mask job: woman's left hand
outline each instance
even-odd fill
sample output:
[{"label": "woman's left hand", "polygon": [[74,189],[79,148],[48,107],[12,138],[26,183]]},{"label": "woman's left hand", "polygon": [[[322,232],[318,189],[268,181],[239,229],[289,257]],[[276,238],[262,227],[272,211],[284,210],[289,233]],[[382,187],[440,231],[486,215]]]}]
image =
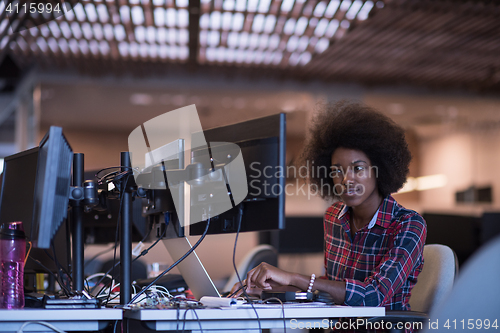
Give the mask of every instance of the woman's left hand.
[{"label": "woman's left hand", "polygon": [[268,290],[281,286],[288,286],[292,284],[292,280],[294,273],[287,272],[271,265],[263,262],[253,269],[248,272],[246,280],[247,288],[247,292],[257,289]]}]

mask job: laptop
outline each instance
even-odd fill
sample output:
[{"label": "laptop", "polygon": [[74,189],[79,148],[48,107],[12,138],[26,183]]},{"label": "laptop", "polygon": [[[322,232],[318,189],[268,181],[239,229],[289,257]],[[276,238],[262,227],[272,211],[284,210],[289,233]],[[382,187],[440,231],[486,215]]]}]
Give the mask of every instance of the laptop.
[{"label": "laptop", "polygon": [[[203,296],[222,297],[196,253],[196,251],[194,251],[176,266],[179,270],[186,283],[196,299],[200,300]],[[175,238],[164,240],[163,242],[174,262],[175,262],[187,253],[192,247],[189,239],[185,237]]]}]

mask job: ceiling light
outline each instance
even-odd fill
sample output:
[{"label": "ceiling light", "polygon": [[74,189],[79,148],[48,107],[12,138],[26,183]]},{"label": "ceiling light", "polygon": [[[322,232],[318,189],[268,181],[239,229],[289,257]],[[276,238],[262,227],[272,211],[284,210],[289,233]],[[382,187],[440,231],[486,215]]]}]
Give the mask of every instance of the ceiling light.
[{"label": "ceiling light", "polygon": [[290,37],[287,43],[287,51],[291,52],[295,51],[298,45],[298,37],[294,35]]},{"label": "ceiling light", "polygon": [[362,8],[360,10],[357,16],[357,19],[360,20],[365,20],[367,19],[370,12],[374,5],[372,1],[366,1]]},{"label": "ceiling light", "polygon": [[77,19],[77,20],[81,21],[85,21],[86,20],[86,16],[85,12],[81,3],[77,3],[73,8],[73,11]]},{"label": "ceiling light", "polygon": [[274,65],[277,65],[281,63],[283,56],[282,52],[278,51],[277,51],[273,53],[273,57],[272,62]]},{"label": "ceiling light", "polygon": [[137,43],[133,42],[132,42],[128,45],[129,47],[129,52],[130,56],[134,57],[135,58],[137,57],[139,52]]},{"label": "ceiling light", "polygon": [[89,23],[85,22],[83,24],[82,22],[82,27],[81,27],[84,37],[89,40],[93,38],[92,28],[91,27]]},{"label": "ceiling light", "polygon": [[326,8],[326,5],[324,1],[318,2],[314,10],[313,15],[317,17],[322,17],[325,12]]},{"label": "ceiling light", "polygon": [[149,43],[154,44],[156,40],[156,30],[154,26],[149,26],[146,31],[147,39]]},{"label": "ceiling light", "polygon": [[329,41],[327,38],[323,38],[319,40],[318,41],[315,46],[315,48],[316,52],[321,53],[325,51],[329,46]]},{"label": "ceiling light", "polygon": [[265,49],[267,47],[269,39],[269,36],[265,34],[261,34],[259,40],[259,48],[261,49]]},{"label": "ceiling light", "polygon": [[186,60],[189,56],[189,48],[186,46],[180,46],[178,50],[178,53],[179,59],[184,60]]},{"label": "ceiling light", "polygon": [[99,47],[102,55],[108,55],[110,51],[110,49],[109,45],[106,41],[102,40],[101,42],[100,40]]},{"label": "ceiling light", "polygon": [[68,42],[67,43],[66,39],[60,39],[58,42],[59,47],[63,53],[68,53],[69,49]]},{"label": "ceiling light", "polygon": [[95,7],[93,3],[87,3],[85,6],[85,10],[87,14],[87,17],[90,22],[95,22],[97,19],[97,12]]},{"label": "ceiling light", "polygon": [[209,46],[216,46],[219,44],[220,38],[220,33],[217,31],[210,31],[208,35],[208,37],[207,41]]},{"label": "ceiling light", "polygon": [[74,37],[78,39],[80,39],[82,35],[82,33],[79,24],[76,22],[72,22],[71,25],[71,29]]},{"label": "ceiling light", "polygon": [[222,21],[221,23],[222,29],[226,30],[230,30],[231,29],[232,19],[232,13],[230,12],[224,12],[222,15]]},{"label": "ceiling light", "polygon": [[[38,37],[40,38],[37,38],[36,42],[38,46],[42,52],[46,52],[48,47],[46,42],[44,38],[42,37]],[[8,41],[8,37],[6,40],[5,37],[3,41],[2,39],[2,44],[6,44],[4,42],[4,40]],[[2,47],[5,47],[5,45],[2,45]]]},{"label": "ceiling light", "polygon": [[124,42],[120,42],[118,45],[118,49],[121,56],[126,57],[128,56],[128,44]]},{"label": "ceiling light", "polygon": [[165,12],[164,8],[158,7],[154,9],[154,21],[156,26],[164,26],[165,24]]},{"label": "ceiling light", "polygon": [[241,13],[236,13],[233,15],[232,30],[237,31],[242,30],[244,22],[244,15]]},{"label": "ceiling light", "polygon": [[93,32],[96,39],[101,40],[102,40],[104,36],[102,28],[100,24],[94,24],[93,27]]},{"label": "ceiling light", "polygon": [[269,0],[260,0],[258,10],[261,13],[268,13],[270,8],[270,5],[271,1]]},{"label": "ceiling light", "polygon": [[286,21],[283,31],[284,33],[289,35],[293,34],[293,33],[295,29],[296,20],[293,18],[291,18]]},{"label": "ceiling light", "polygon": [[243,12],[246,10],[246,0],[236,0],[236,2],[235,7],[236,11]]},{"label": "ceiling light", "polygon": [[91,52],[96,56],[99,54],[99,46],[96,40],[91,40],[89,43],[89,47]]},{"label": "ceiling light", "polygon": [[160,45],[159,48],[158,53],[160,58],[162,59],[166,59],[168,56],[168,50],[166,45]]},{"label": "ceiling light", "polygon": [[256,12],[257,10],[258,2],[260,1],[256,0],[248,0],[247,5],[247,12]]},{"label": "ceiling light", "polygon": [[296,0],[285,0],[282,2],[281,11],[283,12],[287,12],[291,11],[294,5],[295,1]]},{"label": "ceiling light", "polygon": [[143,93],[135,93],[130,96],[130,103],[134,105],[148,105],[152,104],[153,100],[153,98],[151,95]]},{"label": "ceiling light", "polygon": [[40,30],[41,34],[45,37],[48,37],[50,35],[50,31],[47,25],[42,25],[41,27],[40,25]]},{"label": "ceiling light", "polygon": [[188,7],[189,3],[188,0],[176,0],[176,3],[177,7]]},{"label": "ceiling light", "polygon": [[178,38],[179,44],[183,45],[187,45],[189,41],[189,33],[187,29],[181,29],[179,30],[178,31]]},{"label": "ceiling light", "polygon": [[166,42],[167,34],[167,30],[165,28],[161,27],[157,29],[157,33],[156,38],[157,36],[157,42],[160,44],[164,44]]},{"label": "ceiling light", "polygon": [[218,30],[220,28],[221,20],[221,13],[217,11],[215,11],[211,13],[210,18],[210,28],[214,30]]},{"label": "ceiling light", "polygon": [[334,20],[331,21],[325,32],[325,36],[328,38],[332,38],[335,33],[337,30],[339,26],[339,21],[334,19]]},{"label": "ceiling light", "polygon": [[246,48],[248,44],[248,34],[247,32],[243,32],[241,33],[240,34],[239,43],[239,47],[242,49]]},{"label": "ceiling light", "polygon": [[89,51],[89,49],[87,41],[85,39],[81,39],[79,42],[79,45],[80,49],[84,55],[87,55]]},{"label": "ceiling light", "polygon": [[177,19],[177,23],[178,27],[183,28],[187,28],[189,24],[189,12],[185,9],[180,9],[179,11],[178,9]]},{"label": "ceiling light", "polygon": [[300,57],[299,63],[303,66],[310,62],[312,58],[312,55],[308,52],[304,52]]},{"label": "ceiling light", "polygon": [[299,60],[299,55],[301,54],[297,53],[292,53],[289,58],[288,63],[289,61],[289,65],[294,66],[296,66],[297,65]]},{"label": "ceiling light", "polygon": [[270,36],[269,41],[269,49],[273,50],[277,49],[281,40],[279,35],[278,34],[274,34]]},{"label": "ceiling light", "polygon": [[268,15],[265,22],[263,30],[267,33],[270,33],[274,31],[276,23],[276,16],[272,15]]},{"label": "ceiling light", "polygon": [[165,17],[165,22],[168,27],[175,27],[176,19],[176,10],[173,8],[169,8],[165,11],[166,19]]},{"label": "ceiling light", "polygon": [[119,41],[121,41],[125,39],[126,35],[125,30],[123,26],[124,25],[116,25],[114,28],[115,38]]},{"label": "ceiling light", "polygon": [[205,13],[201,15],[199,21],[199,25],[200,29],[206,30],[209,29],[210,19],[210,17],[208,13]]},{"label": "ceiling light", "polygon": [[355,0],[351,6],[346,14],[346,18],[350,20],[352,20],[355,18],[363,4],[364,3],[360,0]]},{"label": "ceiling light", "polygon": [[318,22],[318,23],[314,32],[315,35],[319,37],[325,36],[324,35],[329,23],[328,19],[324,18]]},{"label": "ceiling light", "polygon": [[327,18],[332,18],[335,14],[340,4],[340,1],[336,0],[332,0],[329,4],[325,11],[324,16]]},{"label": "ceiling light", "polygon": [[233,11],[234,9],[235,4],[234,0],[225,0],[222,5],[224,10],[227,11]]},{"label": "ceiling light", "polygon": [[257,14],[257,16],[256,14],[253,20],[252,29],[252,30],[256,32],[261,32],[263,29],[264,24],[265,16],[261,14]]},{"label": "ceiling light", "polygon": [[307,48],[309,44],[309,38],[306,36],[301,36],[298,42],[297,50],[300,52],[304,52]]},{"label": "ceiling light", "polygon": [[131,8],[132,22],[136,25],[140,25],[144,23],[144,13],[141,7],[137,6],[135,6]]},{"label": "ceiling light", "polygon": [[341,4],[339,9],[340,9],[341,12],[346,12],[349,8],[351,5],[352,1],[350,0],[343,0]]},{"label": "ceiling light", "polygon": [[303,35],[308,24],[308,20],[306,17],[302,17],[298,19],[295,29],[295,34],[298,35]]},{"label": "ceiling light", "polygon": [[145,38],[145,31],[143,26],[136,26],[134,33],[135,37],[135,40],[140,43],[144,42]]},{"label": "ceiling light", "polygon": [[104,35],[107,41],[108,40],[112,40],[114,36],[113,27],[111,24],[105,24],[103,28]]},{"label": "ceiling light", "polygon": [[127,6],[121,6],[120,9],[120,17],[122,22],[126,24],[127,23],[129,22],[130,18],[130,8]]},{"label": "ceiling light", "polygon": [[250,49],[254,49],[258,47],[259,43],[259,34],[255,34],[250,35],[249,42],[249,47]]}]

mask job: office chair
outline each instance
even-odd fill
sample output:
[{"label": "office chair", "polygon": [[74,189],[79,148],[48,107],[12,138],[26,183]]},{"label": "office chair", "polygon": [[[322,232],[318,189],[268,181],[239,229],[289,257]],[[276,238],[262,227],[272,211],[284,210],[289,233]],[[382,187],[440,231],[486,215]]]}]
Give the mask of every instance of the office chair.
[{"label": "office chair", "polygon": [[[242,280],[246,278],[246,274],[252,269],[259,265],[260,263],[265,262],[274,266],[277,266],[278,260],[278,255],[276,250],[272,245],[262,244],[257,246],[247,253],[237,267],[239,275]],[[233,272],[228,281],[222,290],[222,292],[229,292],[234,285],[234,284],[238,282],[238,278],[236,272]]]},{"label": "office chair", "polygon": [[442,301],[450,292],[453,286],[454,280],[458,272],[458,260],[454,251],[449,246],[438,244],[429,244],[424,246],[424,265],[422,270],[418,277],[418,281],[412,290],[410,302],[411,311],[398,311],[388,310],[385,317],[378,317],[369,319],[369,322],[380,322],[380,321],[396,323],[409,322],[413,323],[419,322],[424,324],[428,322],[428,315],[434,306]]},{"label": "office chair", "polygon": [[487,331],[496,330],[500,327],[500,285],[499,281],[500,273],[500,235],[487,243],[467,260],[449,295],[432,309],[429,323],[425,325],[425,332],[446,331],[465,331],[469,332],[483,330]]}]

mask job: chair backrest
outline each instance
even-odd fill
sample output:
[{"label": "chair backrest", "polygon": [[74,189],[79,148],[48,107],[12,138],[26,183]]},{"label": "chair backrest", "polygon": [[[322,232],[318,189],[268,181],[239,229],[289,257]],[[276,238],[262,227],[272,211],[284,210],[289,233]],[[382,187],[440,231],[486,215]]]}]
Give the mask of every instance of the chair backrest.
[{"label": "chair backrest", "polygon": [[[500,325],[499,321],[500,305],[500,283],[498,282],[500,274],[500,262],[499,258],[500,250],[500,235],[483,246],[467,260],[463,266],[449,295],[431,311],[429,325],[423,325],[427,328],[426,332],[433,332],[437,328],[442,329],[448,322],[454,332],[459,331],[491,331]],[[457,326],[453,329],[454,322]]]},{"label": "chair backrest", "polygon": [[412,290],[410,301],[411,310],[420,312],[429,313],[433,305],[441,301],[451,291],[455,277],[458,271],[458,260],[453,250],[449,246],[438,244],[429,244],[424,246],[424,250],[423,254],[424,260],[424,265],[422,270],[418,277],[418,281]]},{"label": "chair backrest", "polygon": [[[238,265],[237,269],[241,279],[245,279],[247,272],[259,265],[260,263],[265,262],[277,267],[278,255],[276,250],[273,246],[265,244],[261,244],[249,251]],[[234,284],[238,282],[238,277],[234,271],[233,273],[224,287],[222,292],[230,291]]]}]

